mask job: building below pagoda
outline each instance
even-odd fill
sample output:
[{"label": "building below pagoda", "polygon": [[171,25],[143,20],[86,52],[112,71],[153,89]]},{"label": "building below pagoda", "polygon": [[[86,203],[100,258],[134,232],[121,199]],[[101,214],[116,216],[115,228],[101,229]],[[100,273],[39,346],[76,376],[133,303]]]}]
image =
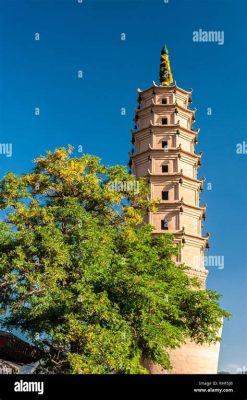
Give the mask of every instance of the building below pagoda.
[{"label": "building below pagoda", "polygon": [[8,332],[0,331],[0,374],[17,374],[22,373],[24,366],[31,364],[35,362],[41,358],[41,352],[37,348],[22,340],[16,336]]}]

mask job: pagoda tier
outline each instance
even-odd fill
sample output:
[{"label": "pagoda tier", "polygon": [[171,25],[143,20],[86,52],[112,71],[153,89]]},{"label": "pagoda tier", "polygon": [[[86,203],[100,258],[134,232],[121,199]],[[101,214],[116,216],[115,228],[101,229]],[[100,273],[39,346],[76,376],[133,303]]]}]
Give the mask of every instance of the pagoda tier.
[{"label": "pagoda tier", "polygon": [[182,170],[183,174],[191,178],[196,179],[197,177],[197,169],[201,164],[201,155],[193,154],[184,150],[180,147],[175,148],[171,147],[171,148],[166,147],[165,151],[158,148],[156,149],[149,147],[149,149],[141,153],[131,156],[131,162],[133,166],[133,172],[138,176],[147,176],[148,170],[153,174],[160,174],[164,170],[163,166],[167,165],[169,173],[177,173]]}]

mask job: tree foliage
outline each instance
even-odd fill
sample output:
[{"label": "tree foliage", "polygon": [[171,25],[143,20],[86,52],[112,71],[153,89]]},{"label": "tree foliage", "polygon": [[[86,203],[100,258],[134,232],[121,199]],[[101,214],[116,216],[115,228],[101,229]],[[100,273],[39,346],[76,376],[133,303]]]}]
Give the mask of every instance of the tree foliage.
[{"label": "tree foliage", "polygon": [[130,190],[118,191],[111,190],[110,183],[114,181],[134,181],[134,176],[128,174],[123,166],[107,167],[101,164],[99,158],[89,155],[72,157],[72,147],[58,149],[36,159],[33,172],[19,176],[9,173],[2,179],[0,187],[0,206],[3,217],[0,223],[0,278],[1,312],[4,316],[4,325],[9,329],[18,328],[44,352],[40,370],[53,373],[94,373],[98,374],[113,373],[148,373],[142,364],[142,359],[148,359],[168,369],[171,367],[167,350],[178,347],[189,337],[199,343],[212,343],[218,340],[218,331],[221,325],[221,317],[230,315],[219,307],[219,295],[209,290],[199,290],[199,283],[194,279],[189,278],[182,266],[178,268],[172,261],[178,250],[169,234],[153,236],[151,226],[142,222],[147,207],[156,207],[148,199],[149,187],[143,178],[139,182],[139,194]]}]

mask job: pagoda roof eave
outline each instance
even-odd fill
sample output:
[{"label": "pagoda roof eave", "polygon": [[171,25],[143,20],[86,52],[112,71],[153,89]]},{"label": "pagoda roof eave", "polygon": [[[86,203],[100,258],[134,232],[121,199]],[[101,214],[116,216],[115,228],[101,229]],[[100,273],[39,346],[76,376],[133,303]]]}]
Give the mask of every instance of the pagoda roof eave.
[{"label": "pagoda roof eave", "polygon": [[[190,209],[191,208],[201,212],[203,216],[204,212],[205,214],[206,206],[201,206],[203,207],[197,206],[196,206],[186,203],[181,200],[176,200],[178,201],[168,202],[170,201],[165,201],[157,203],[157,207],[162,206],[166,206],[175,207],[173,206],[182,207],[186,207]],[[153,199],[154,201],[156,200],[154,199]]]},{"label": "pagoda roof eave", "polygon": [[145,93],[151,90],[152,89],[156,88],[161,89],[175,89],[180,91],[185,94],[190,95],[192,94],[193,90],[194,89],[187,90],[180,88],[176,83],[176,81],[172,84],[168,86],[158,85],[153,81],[153,82],[152,86],[147,89],[142,90],[139,88],[137,89],[138,93]]},{"label": "pagoda roof eave", "polygon": [[180,154],[179,153],[187,155],[192,157],[193,158],[200,159],[201,157],[201,155],[188,152],[179,147],[175,148],[170,148],[166,151],[165,151],[162,149],[156,149],[149,147],[149,148],[141,153],[136,154],[132,155],[131,156],[132,160],[134,157],[134,159],[146,153],[157,152],[164,154],[174,153]]},{"label": "pagoda roof eave", "polygon": [[134,136],[135,135],[139,133],[148,129],[159,128],[163,128],[167,127],[171,129],[176,129],[183,130],[191,134],[196,136],[197,137],[200,131],[200,128],[194,131],[181,126],[179,124],[163,125],[158,125],[151,123],[148,126],[139,130],[133,130],[132,128],[131,132]]},{"label": "pagoda roof eave", "polygon": [[163,178],[167,176],[168,178],[169,176],[182,178],[186,180],[193,181],[193,182],[203,184],[205,180],[205,178],[199,179],[197,179],[187,176],[180,172],[165,174],[166,173],[161,174],[153,173],[148,170],[148,172],[147,176],[157,177],[161,177]]},{"label": "pagoda roof eave", "polygon": [[135,108],[135,112],[138,114],[151,108],[157,107],[160,108],[166,108],[173,107],[181,109],[183,111],[189,112],[190,113],[194,115],[197,110],[195,109],[192,110],[184,107],[178,104],[179,103],[167,104],[159,104],[152,102],[153,103],[149,105],[140,109],[139,110],[136,106]]},{"label": "pagoda roof eave", "polygon": [[197,235],[183,231],[184,230],[173,231],[165,230],[167,231],[159,230],[155,230],[155,229],[151,232],[154,234],[169,233],[175,236],[175,238],[185,238],[186,240],[186,237],[195,239],[199,241],[203,244],[206,245],[207,242],[208,244],[208,237]]}]

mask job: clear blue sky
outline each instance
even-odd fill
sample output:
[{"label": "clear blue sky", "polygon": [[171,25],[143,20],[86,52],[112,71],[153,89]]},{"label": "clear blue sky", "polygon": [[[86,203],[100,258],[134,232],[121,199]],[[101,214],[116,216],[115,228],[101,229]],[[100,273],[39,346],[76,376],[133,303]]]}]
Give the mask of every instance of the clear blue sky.
[{"label": "clear blue sky", "polygon": [[[0,156],[0,176],[11,170],[17,173],[28,172],[32,166],[32,159],[49,149],[70,144],[75,146],[82,145],[85,152],[99,155],[106,164],[127,164],[130,147],[130,130],[133,126],[134,107],[136,103],[138,86],[143,89],[149,87],[153,80],[158,81],[160,50],[165,42],[169,46],[173,75],[178,85],[186,89],[193,88],[193,107],[198,108],[196,126],[201,128],[197,151],[203,151],[203,165],[198,176],[206,176],[208,182],[212,183],[212,191],[205,189],[202,195],[202,202],[206,201],[208,205],[205,231],[211,232],[210,249],[209,255],[225,256],[224,269],[209,267],[208,287],[223,293],[222,306],[231,311],[234,316],[224,327],[219,369],[235,372],[237,367],[247,367],[246,220],[246,176],[247,154],[236,154],[236,145],[246,140],[246,69],[246,2],[239,0],[171,0],[166,5],[163,0],[129,1],[83,0],[83,4],[78,4],[78,0],[5,0],[0,3],[0,143],[13,143],[13,157]],[[192,42],[192,31],[199,30],[224,31],[224,44]],[[77,70],[83,70],[83,79],[77,79]],[[34,116],[34,107],[40,107],[40,116]],[[126,107],[126,117],[120,114],[120,107]],[[34,41],[34,33],[40,33],[40,41]],[[120,33],[126,33],[126,41],[120,41]],[[212,116],[207,115],[207,106],[212,108]]]}]

